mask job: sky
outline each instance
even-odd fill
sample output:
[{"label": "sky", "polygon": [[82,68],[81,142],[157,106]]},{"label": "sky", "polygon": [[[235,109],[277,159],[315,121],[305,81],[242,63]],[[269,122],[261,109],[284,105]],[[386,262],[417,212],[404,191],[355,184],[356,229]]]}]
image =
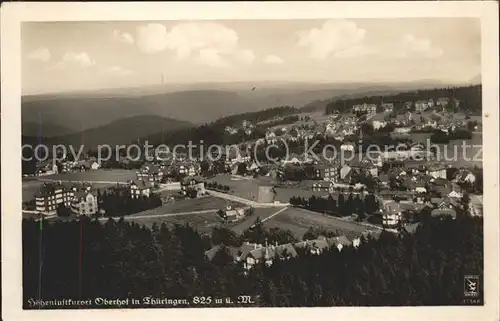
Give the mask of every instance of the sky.
[{"label": "sky", "polygon": [[317,83],[334,83],[403,82],[423,80],[439,80],[450,83],[466,82],[480,74],[481,42],[479,19],[464,18],[384,19],[323,20],[240,20],[97,22],[24,22],[21,29],[22,59],[22,94],[88,90],[160,84],[162,76],[164,83],[291,81]]}]

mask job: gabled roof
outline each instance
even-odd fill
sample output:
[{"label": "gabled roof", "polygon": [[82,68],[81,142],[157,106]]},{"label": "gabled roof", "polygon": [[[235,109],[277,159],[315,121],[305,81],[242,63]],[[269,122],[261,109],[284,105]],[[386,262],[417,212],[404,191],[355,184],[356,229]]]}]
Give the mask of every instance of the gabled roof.
[{"label": "gabled roof", "polygon": [[324,250],[329,248],[330,246],[326,239],[317,239],[313,240],[310,240],[298,242],[293,245],[297,248],[306,248]]},{"label": "gabled roof", "polygon": [[432,184],[440,186],[447,186],[450,182],[446,179],[440,177],[435,179],[432,182]]},{"label": "gabled roof", "polygon": [[278,256],[282,256],[286,254],[293,257],[297,256],[297,253],[295,249],[292,245],[288,243],[289,244],[284,244],[276,246],[269,246],[260,248],[250,251],[249,255],[253,257],[258,260],[261,259],[273,259]]},{"label": "gabled roof", "polygon": [[345,236],[337,236],[339,237],[328,238],[327,241],[330,247],[331,246],[336,246],[336,248],[339,244],[343,246],[348,246],[352,245],[352,242]]},{"label": "gabled roof", "polygon": [[226,248],[229,252],[232,257],[236,259],[239,249],[235,247],[231,246],[227,246],[223,244],[219,244],[204,252],[206,257],[210,260],[211,260],[214,258],[218,251],[224,248]]},{"label": "gabled roof", "polygon": [[138,188],[143,189],[151,188],[152,186],[152,184],[150,182],[141,180],[134,180],[129,184],[137,186]]}]

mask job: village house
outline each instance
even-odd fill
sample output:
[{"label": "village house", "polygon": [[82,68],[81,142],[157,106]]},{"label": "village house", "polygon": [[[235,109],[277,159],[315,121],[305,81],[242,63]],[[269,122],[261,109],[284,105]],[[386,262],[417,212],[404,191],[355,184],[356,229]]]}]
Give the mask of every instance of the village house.
[{"label": "village house", "polygon": [[445,165],[441,164],[433,164],[429,166],[428,166],[426,170],[426,174],[431,176],[435,179],[440,178],[446,179],[446,169]]},{"label": "village house", "polygon": [[410,109],[413,105],[413,101],[405,101],[407,102],[403,103],[403,107],[406,109]]},{"label": "village house", "polygon": [[312,184],[312,191],[319,192],[327,192],[329,191],[331,186],[331,182],[321,181],[320,181]]},{"label": "village house", "polygon": [[346,193],[359,194],[360,190],[365,189],[366,185],[359,183],[354,184],[336,183],[331,183],[330,185],[329,192],[330,194],[334,194],[335,192]]},{"label": "village house", "polygon": [[428,193],[427,192],[426,184],[422,182],[419,182],[415,184],[414,192],[422,194]]},{"label": "village house", "polygon": [[267,266],[271,266],[275,260],[286,260],[297,256],[297,253],[293,245],[288,243],[280,245],[277,244],[273,245],[268,245],[257,247],[253,250],[251,250],[245,258],[240,257],[240,261],[243,261],[245,269],[249,270],[250,269],[257,264],[263,263]]},{"label": "village house", "polygon": [[352,169],[349,165],[345,164],[345,165],[341,167],[340,172],[340,180],[344,181],[349,182],[352,174]]},{"label": "village house", "polygon": [[196,196],[205,195],[206,193],[205,187],[204,183],[200,177],[188,176],[181,181],[181,193],[184,195],[188,195],[189,191],[190,192],[196,191]]},{"label": "village house", "polygon": [[341,150],[344,151],[348,151],[352,152],[356,149],[355,148],[354,144],[350,143],[346,143],[341,145]]},{"label": "village house", "polygon": [[371,239],[376,239],[380,238],[381,232],[382,231],[378,229],[376,230],[366,230],[360,235],[356,237],[352,238],[351,243],[352,241],[352,246],[356,248],[360,246],[360,244],[367,241]]},{"label": "village house", "polygon": [[387,122],[386,121],[374,120],[372,123],[373,128],[374,130],[378,130],[387,126]]},{"label": "village house", "polygon": [[393,112],[394,108],[394,103],[382,103],[382,107],[385,113],[386,112]]},{"label": "village house", "polygon": [[230,135],[233,135],[237,133],[237,129],[233,128],[230,126],[226,126],[225,128],[225,132]]},{"label": "village house", "polygon": [[327,238],[326,240],[330,248],[334,247],[339,251],[340,251],[344,248],[350,246],[352,246],[352,242],[345,236],[339,236],[335,237]]},{"label": "village house", "polygon": [[393,229],[398,227],[401,220],[402,214],[402,210],[399,204],[392,200],[382,200],[382,219],[384,228],[389,228]]},{"label": "village house", "polygon": [[428,101],[424,101],[423,100],[415,102],[415,110],[418,112],[422,112],[428,109]]},{"label": "village house", "polygon": [[314,255],[319,255],[330,248],[330,246],[327,241],[325,237],[320,239],[310,240],[298,242],[293,245],[297,249],[303,249]]},{"label": "village house", "polygon": [[160,182],[164,174],[157,165],[153,164],[147,164],[143,166],[137,171],[136,172],[137,180],[151,182]]},{"label": "village house", "polygon": [[277,141],[277,136],[274,131],[268,131],[265,135],[265,139],[268,144],[275,144]]},{"label": "village house", "polygon": [[349,163],[350,168],[351,167],[352,171],[357,173],[360,174],[369,175],[373,177],[377,177],[378,175],[378,167],[370,161],[366,159],[362,159],[364,160],[358,161],[354,160]]},{"label": "village house", "polygon": [[472,184],[476,181],[476,177],[471,171],[464,169],[462,169],[457,172],[457,173],[454,180],[458,183],[467,183]]},{"label": "village house", "polygon": [[436,105],[442,107],[446,107],[448,104],[450,100],[448,97],[441,97],[436,100]]},{"label": "village house", "polygon": [[455,190],[452,190],[448,195],[449,198],[454,198],[459,199],[463,197],[463,194]]},{"label": "village house", "polygon": [[334,165],[326,164],[318,164],[313,166],[314,170],[315,178],[319,180],[330,181],[334,182],[337,181],[339,176],[338,167]]},{"label": "village house", "polygon": [[376,113],[377,104],[369,104],[366,103],[362,104],[352,105],[352,110],[356,112],[362,111],[363,112],[372,113]]},{"label": "village house", "polygon": [[229,205],[223,210],[221,210],[219,214],[220,214],[222,218],[228,222],[235,222],[239,220],[243,217],[245,216],[245,208],[240,208],[236,209]]},{"label": "village house", "polygon": [[97,195],[92,192],[89,187],[87,189],[75,192],[73,198],[71,202],[71,210],[74,214],[79,215],[88,215],[86,216],[94,215],[98,213],[98,199]]},{"label": "village house", "polygon": [[456,218],[456,212],[451,202],[445,200],[440,203],[436,208],[431,211],[431,216],[434,217],[440,217],[451,216],[452,218]]},{"label": "village house", "polygon": [[74,190],[67,188],[61,184],[57,183],[47,183],[42,185],[39,191],[35,196],[36,211],[47,215],[56,214],[58,206],[61,204],[65,206],[69,207],[74,196]]},{"label": "village house", "polygon": [[129,184],[130,197],[134,199],[136,199],[142,197],[150,197],[151,191],[153,187],[151,183],[152,182],[141,180],[136,180],[134,181],[130,181]]},{"label": "village house", "polygon": [[409,127],[399,127],[395,128],[393,132],[397,134],[409,134],[411,132],[411,128]]}]

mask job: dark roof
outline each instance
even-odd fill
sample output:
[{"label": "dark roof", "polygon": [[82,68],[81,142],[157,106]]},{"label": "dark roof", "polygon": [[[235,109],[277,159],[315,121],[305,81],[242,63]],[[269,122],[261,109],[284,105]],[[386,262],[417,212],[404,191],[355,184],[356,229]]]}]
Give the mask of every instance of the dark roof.
[{"label": "dark roof", "polygon": [[135,185],[139,188],[144,189],[153,187],[152,186],[152,184],[150,182],[141,180],[134,180],[130,183],[134,185]]},{"label": "dark roof", "polygon": [[232,257],[236,259],[239,249],[235,247],[231,246],[226,246],[222,244],[218,245],[217,245],[206,251],[205,252],[205,256],[210,260],[212,260],[215,256],[217,252],[223,248],[229,249],[228,250],[229,252]]},{"label": "dark roof", "polygon": [[453,209],[435,209],[431,211],[431,215],[434,216],[450,216],[455,218],[456,216],[456,211]]},{"label": "dark roof", "polygon": [[44,183],[40,188],[37,194],[36,193],[36,197],[41,197],[48,196],[54,194],[56,190],[60,189],[64,190],[68,189],[63,185],[58,183]]},{"label": "dark roof", "polygon": [[272,246],[262,247],[255,250],[250,251],[250,255],[256,259],[273,259],[277,256],[280,256],[286,254],[293,257],[297,256],[297,253],[295,249],[292,245],[288,243],[289,244],[284,244],[276,246]]},{"label": "dark roof", "polygon": [[337,246],[340,244],[344,246],[348,246],[352,245],[352,242],[345,236],[337,236],[339,237],[328,238],[327,241],[330,246]]}]

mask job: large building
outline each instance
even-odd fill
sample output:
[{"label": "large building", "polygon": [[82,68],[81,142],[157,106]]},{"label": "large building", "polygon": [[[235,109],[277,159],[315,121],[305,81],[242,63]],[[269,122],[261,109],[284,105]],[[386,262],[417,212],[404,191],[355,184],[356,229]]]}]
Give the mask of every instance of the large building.
[{"label": "large building", "polygon": [[361,104],[353,105],[352,107],[353,111],[357,112],[362,111],[362,112],[375,113],[377,108],[377,105],[375,104],[371,104],[363,103],[365,104]]},{"label": "large building", "polygon": [[35,195],[36,211],[47,215],[56,214],[58,206],[61,204],[69,207],[73,198],[75,193],[73,189],[67,188],[61,184],[56,183],[52,184],[45,184],[41,187],[39,192]]},{"label": "large building", "polygon": [[89,187],[89,189],[83,191],[79,191],[75,192],[73,199],[71,202],[71,209],[74,214],[79,215],[85,215],[90,216],[98,213],[98,199],[97,195],[91,192]]}]

